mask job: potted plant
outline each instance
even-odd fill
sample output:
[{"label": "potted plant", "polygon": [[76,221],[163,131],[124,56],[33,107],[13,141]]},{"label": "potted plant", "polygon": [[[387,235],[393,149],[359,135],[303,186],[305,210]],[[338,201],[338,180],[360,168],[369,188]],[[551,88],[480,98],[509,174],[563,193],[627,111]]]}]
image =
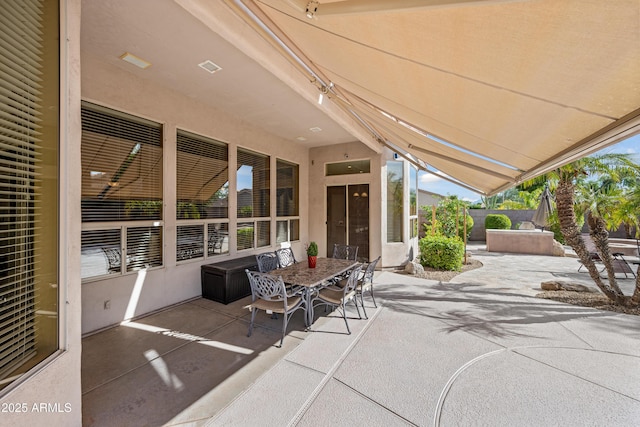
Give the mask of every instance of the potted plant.
[{"label": "potted plant", "polygon": [[308,262],[309,268],[315,268],[316,266],[317,257],[318,253],[318,247],[316,242],[312,241],[308,245],[306,250],[308,258]]}]

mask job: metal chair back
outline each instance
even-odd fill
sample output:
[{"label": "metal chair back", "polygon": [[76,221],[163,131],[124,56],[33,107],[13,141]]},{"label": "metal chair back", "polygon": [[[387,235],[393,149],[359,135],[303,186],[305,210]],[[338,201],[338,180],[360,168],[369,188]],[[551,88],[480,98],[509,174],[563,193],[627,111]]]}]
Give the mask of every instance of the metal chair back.
[{"label": "metal chair back", "polygon": [[282,248],[277,250],[276,249],[276,254],[278,261],[279,267],[285,267],[297,263],[293,252],[291,248]]},{"label": "metal chair back", "polygon": [[267,273],[278,268],[278,259],[275,252],[267,252],[256,255],[256,259],[258,267],[259,272]]},{"label": "metal chair back", "polygon": [[338,259],[357,260],[358,246],[354,245],[348,245],[334,244],[334,246],[332,258]]}]

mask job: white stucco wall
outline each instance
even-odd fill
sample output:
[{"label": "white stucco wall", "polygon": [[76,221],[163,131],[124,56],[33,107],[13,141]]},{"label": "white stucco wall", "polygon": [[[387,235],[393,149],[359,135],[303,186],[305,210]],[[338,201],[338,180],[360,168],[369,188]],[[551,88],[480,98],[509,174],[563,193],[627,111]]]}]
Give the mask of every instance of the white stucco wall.
[{"label": "white stucco wall", "polygon": [[[304,242],[308,241],[307,226],[308,205],[307,198],[308,176],[305,172],[308,167],[308,149],[302,145],[267,134],[248,123],[175,92],[168,88],[152,84],[116,67],[95,60],[90,53],[82,52],[82,99],[162,123],[165,129],[163,182],[164,188],[164,266],[144,273],[120,276],[115,278],[87,282],[82,285],[83,333],[90,332],[122,322],[128,313],[135,317],[201,295],[200,265],[275,249],[275,230],[272,230],[272,246],[175,265],[176,223],[175,201],[176,181],[176,157],[175,136],[177,128],[222,141],[229,144],[229,164],[234,165],[237,159],[236,150],[238,146],[271,155],[272,189],[276,186],[275,163],[276,157],[300,165],[300,216],[301,220],[300,241],[291,243],[297,257],[302,257],[304,253]],[[234,231],[236,222],[233,214],[236,207],[230,197],[229,213],[229,228]],[[235,174],[230,175],[230,193],[235,193]],[[275,190],[271,202],[272,216],[275,216]],[[104,309],[104,301],[110,301],[110,309]],[[136,296],[134,289],[141,290],[137,300],[131,298]],[[232,232],[230,238],[235,238]]]},{"label": "white stucco wall", "polygon": [[[0,415],[0,425],[7,427],[41,426],[56,427],[82,426],[81,397],[81,296],[80,261],[80,169],[72,166],[80,163],[80,0],[61,0],[61,64],[60,183],[60,274],[59,278],[60,336],[60,351],[32,370],[22,379],[10,385],[0,400],[0,405],[3,409]],[[25,412],[17,411],[16,408],[26,408]]]}]

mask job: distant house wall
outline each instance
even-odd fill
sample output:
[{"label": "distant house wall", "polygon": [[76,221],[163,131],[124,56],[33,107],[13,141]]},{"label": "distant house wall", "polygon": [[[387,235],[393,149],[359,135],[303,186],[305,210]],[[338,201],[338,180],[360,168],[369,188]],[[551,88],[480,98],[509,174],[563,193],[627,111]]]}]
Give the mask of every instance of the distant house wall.
[{"label": "distant house wall", "polygon": [[418,202],[419,224],[419,237],[421,238],[425,236],[426,230],[424,225],[427,221],[431,221],[432,215],[432,206],[437,206],[441,200],[445,198],[445,196],[423,190],[418,190]]}]

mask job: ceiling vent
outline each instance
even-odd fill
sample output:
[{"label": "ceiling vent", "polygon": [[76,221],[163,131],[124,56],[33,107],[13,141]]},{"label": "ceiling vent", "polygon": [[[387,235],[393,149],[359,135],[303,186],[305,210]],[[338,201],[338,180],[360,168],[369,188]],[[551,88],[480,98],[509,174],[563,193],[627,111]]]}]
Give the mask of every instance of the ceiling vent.
[{"label": "ceiling vent", "polygon": [[212,74],[222,69],[222,68],[211,61],[207,60],[197,65]]}]

